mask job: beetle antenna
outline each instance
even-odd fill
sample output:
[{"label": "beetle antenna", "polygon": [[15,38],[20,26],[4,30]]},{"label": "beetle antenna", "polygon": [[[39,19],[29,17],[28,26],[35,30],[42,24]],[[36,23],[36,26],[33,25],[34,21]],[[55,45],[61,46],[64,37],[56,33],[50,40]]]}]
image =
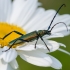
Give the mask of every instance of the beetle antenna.
[{"label": "beetle antenna", "polygon": [[64,4],[62,4],[54,16],[48,28],[48,30],[49,30],[51,26],[53,21],[60,10],[63,6],[67,6]]},{"label": "beetle antenna", "polygon": [[67,25],[63,22],[59,22],[57,23],[51,28],[50,33],[52,30],[57,24],[62,23],[66,26],[68,32],[68,28]]}]

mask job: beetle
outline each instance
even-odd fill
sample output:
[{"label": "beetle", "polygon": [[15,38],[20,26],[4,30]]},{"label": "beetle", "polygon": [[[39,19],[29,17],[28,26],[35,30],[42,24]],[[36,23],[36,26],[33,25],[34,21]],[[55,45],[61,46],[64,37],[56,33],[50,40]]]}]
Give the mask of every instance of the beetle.
[{"label": "beetle", "polygon": [[13,32],[17,33],[17,34],[21,35],[21,36],[15,39],[10,42],[9,42],[8,46],[10,47],[6,50],[2,52],[4,52],[8,51],[11,47],[12,49],[12,46],[16,45],[20,45],[26,43],[27,42],[31,42],[35,40],[37,40],[35,44],[35,48],[36,48],[36,44],[37,44],[39,38],[43,41],[48,50],[50,51],[50,50],[46,44],[42,37],[45,35],[51,35],[51,32],[54,27],[55,26],[60,23],[63,23],[66,27],[68,31],[67,25],[63,22],[59,22],[55,24],[53,24],[55,25],[51,27],[51,26],[53,22],[53,21],[61,8],[66,5],[64,4],[62,4],[54,16],[47,30],[43,30],[35,31],[28,33],[24,35],[21,33],[17,31],[13,31],[9,33],[2,38],[3,40]]}]

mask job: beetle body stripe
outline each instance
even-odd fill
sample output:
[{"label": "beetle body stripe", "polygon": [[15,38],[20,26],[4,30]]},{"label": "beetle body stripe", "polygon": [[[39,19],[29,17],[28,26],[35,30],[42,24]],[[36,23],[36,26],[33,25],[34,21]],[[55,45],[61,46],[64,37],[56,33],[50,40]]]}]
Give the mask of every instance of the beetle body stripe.
[{"label": "beetle body stripe", "polygon": [[[42,37],[47,34],[47,35],[50,35],[49,31],[45,30],[34,31],[29,33],[25,35],[24,35],[10,42],[9,45],[12,45],[16,41],[15,45],[18,44],[22,43],[23,44],[26,43],[23,41],[23,42],[21,42],[19,39],[25,40],[29,42],[36,40],[38,38],[38,34]],[[17,40],[17,41],[16,40]]]}]

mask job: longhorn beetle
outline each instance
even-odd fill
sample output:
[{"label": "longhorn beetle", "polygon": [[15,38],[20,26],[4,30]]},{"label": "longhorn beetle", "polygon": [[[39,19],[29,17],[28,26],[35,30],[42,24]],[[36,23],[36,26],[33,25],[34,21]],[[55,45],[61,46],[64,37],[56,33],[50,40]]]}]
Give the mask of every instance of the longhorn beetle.
[{"label": "longhorn beetle", "polygon": [[63,23],[66,27],[68,31],[67,25],[63,22],[59,22],[55,24],[53,24],[55,25],[51,27],[51,26],[53,22],[53,21],[61,8],[66,5],[64,4],[62,4],[54,16],[47,30],[43,30],[35,31],[29,33],[25,35],[24,35],[21,33],[17,31],[13,31],[9,33],[2,38],[3,40],[13,32],[17,33],[17,34],[21,35],[21,36],[15,39],[10,42],[9,42],[8,46],[10,47],[6,50],[2,52],[6,52],[7,51],[11,48],[13,48],[11,47],[18,44],[19,45],[23,44],[27,42],[31,42],[35,40],[37,40],[35,44],[35,49],[36,47],[36,45],[39,38],[43,41],[48,50],[50,51],[50,50],[46,44],[42,37],[45,35],[51,35],[51,32],[54,27],[55,26],[60,23]]}]

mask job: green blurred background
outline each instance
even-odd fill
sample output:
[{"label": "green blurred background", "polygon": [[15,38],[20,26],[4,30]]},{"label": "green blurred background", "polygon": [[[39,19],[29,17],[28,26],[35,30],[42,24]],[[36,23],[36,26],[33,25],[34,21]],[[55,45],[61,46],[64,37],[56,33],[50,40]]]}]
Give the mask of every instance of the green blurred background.
[{"label": "green blurred background", "polygon": [[[60,14],[70,14],[70,0],[39,0],[42,3],[42,5],[47,11],[48,9],[55,9],[55,10],[58,10],[58,9],[63,3],[66,4],[66,7],[64,7],[60,10],[60,12],[59,12]],[[62,70],[70,70],[70,56],[59,51],[54,52],[50,54],[55,57],[59,60],[60,60],[63,66]],[[50,67],[38,67],[38,66],[35,66],[24,61],[19,57],[17,58],[18,64],[19,64],[19,70],[56,70]],[[64,38],[56,38],[56,39],[52,39],[58,42],[64,43],[67,46],[65,49],[66,50],[70,52],[70,36],[64,37]],[[64,48],[63,48],[64,49]]]}]

